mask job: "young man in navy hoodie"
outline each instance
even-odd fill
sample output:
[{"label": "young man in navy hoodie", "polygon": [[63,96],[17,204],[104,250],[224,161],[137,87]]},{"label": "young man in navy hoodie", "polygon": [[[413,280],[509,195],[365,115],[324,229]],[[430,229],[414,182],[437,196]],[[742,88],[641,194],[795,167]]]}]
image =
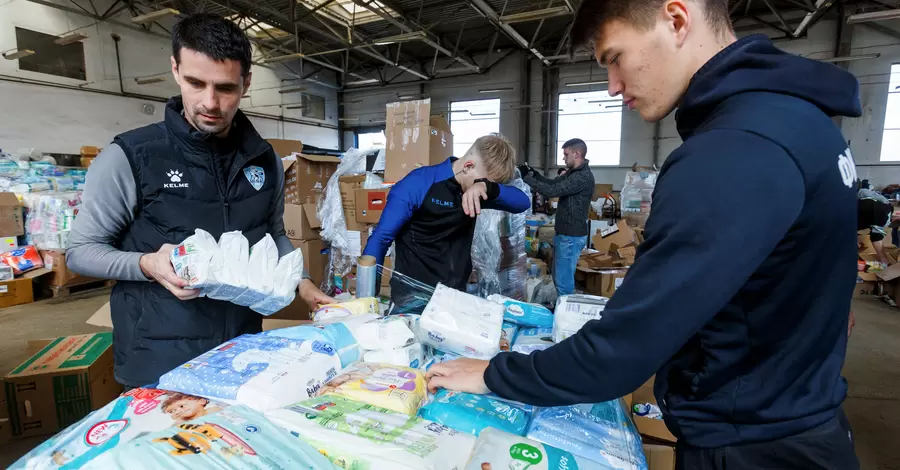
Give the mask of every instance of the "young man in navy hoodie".
[{"label": "young man in navy hoodie", "polygon": [[834,66],[781,52],[763,35],[735,39],[726,0],[584,0],[571,31],[576,43],[593,45],[597,60],[608,69],[609,91],[648,121],[659,121],[677,108],[676,123],[683,143],[665,162],[655,189],[654,205],[636,261],[600,319],[588,323],[578,334],[546,350],[529,355],[503,352],[490,361],[460,360],[434,366],[429,373],[429,387],[486,393],[541,406],[602,402],[628,394],[656,373],[655,393],[669,429],[677,436],[678,469],[856,469],[858,464],[841,406],[848,389],[840,374],[845,357],[850,301],[856,275],[856,170],[849,148],[830,117],[861,115],[857,79]]}]

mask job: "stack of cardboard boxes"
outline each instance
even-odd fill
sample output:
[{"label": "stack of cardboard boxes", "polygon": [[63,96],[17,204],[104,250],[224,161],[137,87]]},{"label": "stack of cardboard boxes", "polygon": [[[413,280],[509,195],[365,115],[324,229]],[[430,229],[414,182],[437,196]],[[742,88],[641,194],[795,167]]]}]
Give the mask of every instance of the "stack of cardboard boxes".
[{"label": "stack of cardboard boxes", "polygon": [[642,231],[633,229],[622,219],[617,224],[593,234],[592,239],[594,250],[587,250],[583,251],[576,268],[576,281],[584,282],[586,293],[610,298],[623,281],[628,269],[634,262],[637,247],[642,241]]},{"label": "stack of cardboard boxes", "polygon": [[[0,238],[3,246],[0,252],[8,251],[16,248],[18,244],[17,237],[24,235],[24,224],[23,209],[14,193],[0,193]],[[0,280],[0,308],[29,303],[33,302],[33,293],[32,276],[26,277],[12,278],[11,268],[0,265]]]}]

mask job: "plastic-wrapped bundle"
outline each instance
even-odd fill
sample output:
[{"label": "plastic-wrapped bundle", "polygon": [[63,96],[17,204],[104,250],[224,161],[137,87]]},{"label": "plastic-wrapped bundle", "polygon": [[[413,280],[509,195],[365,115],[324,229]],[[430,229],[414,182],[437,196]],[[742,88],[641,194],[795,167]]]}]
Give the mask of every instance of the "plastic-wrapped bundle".
[{"label": "plastic-wrapped bundle", "polygon": [[533,328],[522,328],[518,333],[512,345],[511,351],[526,354],[530,354],[536,351],[547,349],[554,344],[552,339],[553,331],[551,327],[535,327]]},{"label": "plastic-wrapped bundle", "polygon": [[[594,462],[561,449],[556,448],[525,437],[518,436],[492,428],[487,428],[480,435],[466,465],[463,470],[508,469],[548,470],[570,469],[587,470],[617,470],[621,467],[612,467],[598,462]],[[642,466],[636,466],[624,467],[630,470],[646,470],[646,463]]]},{"label": "plastic-wrapped bundle", "polygon": [[389,272],[391,276],[391,283],[401,287],[397,290],[403,292],[402,299],[396,299],[398,293],[393,291],[392,303],[390,311],[390,315],[405,314],[421,315],[434,293],[436,289],[411,277],[378,264],[378,274],[382,277]]},{"label": "plastic-wrapped bundle", "polygon": [[647,468],[640,438],[633,424],[627,415],[620,399],[592,405],[578,405],[563,407],[543,408],[536,413],[527,433],[528,438],[553,446],[581,457],[605,464],[607,468],[617,470],[641,470]]},{"label": "plastic-wrapped bundle", "polygon": [[363,364],[357,363],[346,369],[338,376],[329,381],[325,386],[320,389],[318,395],[332,394],[394,411],[411,417],[415,415],[427,395],[424,373],[408,367],[396,366],[388,364]]},{"label": "plastic-wrapped bundle", "polygon": [[439,284],[427,306],[420,321],[419,341],[424,344],[440,350],[479,359],[490,359],[500,351],[500,341],[502,336],[503,306]]},{"label": "plastic-wrapped bundle", "polygon": [[375,314],[367,316],[360,316],[344,322],[338,322],[321,325],[302,325],[266,331],[261,335],[272,336],[303,341],[318,341],[331,343],[335,348],[341,363],[341,367],[347,367],[360,359],[363,352],[351,330],[351,323],[358,321],[365,321],[376,318]]},{"label": "plastic-wrapped bundle", "polygon": [[518,406],[513,403],[487,396],[456,392],[445,390],[440,390],[429,403],[420,409],[419,416],[423,418],[469,434],[479,435],[485,428],[492,427],[520,436],[524,435],[531,417],[532,408],[526,405]]},{"label": "plastic-wrapped bundle", "polygon": [[558,298],[558,292],[554,283],[550,276],[544,276],[538,280],[529,280],[528,285],[530,288],[531,297],[529,302],[547,307],[552,307],[556,305]]},{"label": "plastic-wrapped bundle", "polygon": [[26,236],[39,250],[65,250],[68,244],[72,224],[77,214],[78,207],[81,203],[81,192],[65,192],[63,193],[39,193],[23,194],[22,199],[27,209],[27,213],[25,226]]},{"label": "plastic-wrapped bundle", "polygon": [[608,299],[604,297],[574,294],[559,297],[555,311],[553,329],[553,341],[557,343],[562,341],[578,332],[588,321],[600,319]]},{"label": "plastic-wrapped bundle", "polygon": [[344,153],[340,163],[326,185],[325,197],[319,200],[317,208],[317,214],[321,224],[321,238],[331,243],[331,258],[330,269],[326,276],[329,283],[334,276],[341,277],[350,272],[356,260],[356,256],[345,254],[351,252],[350,236],[346,224],[346,218],[343,211],[339,179],[343,176],[360,175],[365,173],[366,153],[355,149],[351,149]]},{"label": "plastic-wrapped bundle", "polygon": [[627,172],[620,198],[622,215],[632,225],[642,226],[651,210],[652,200],[652,194],[657,180],[658,172],[655,167],[643,167],[639,168],[635,166],[632,171]]}]

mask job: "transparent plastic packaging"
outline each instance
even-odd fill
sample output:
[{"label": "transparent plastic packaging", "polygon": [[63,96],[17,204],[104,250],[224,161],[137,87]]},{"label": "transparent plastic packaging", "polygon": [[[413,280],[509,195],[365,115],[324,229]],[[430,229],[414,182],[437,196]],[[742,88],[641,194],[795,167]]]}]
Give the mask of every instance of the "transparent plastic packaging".
[{"label": "transparent plastic packaging", "polygon": [[502,337],[503,306],[499,304],[438,284],[434,294],[426,307],[419,323],[419,341],[438,350],[478,359],[489,359],[500,352],[500,341]]},{"label": "transparent plastic packaging", "polygon": [[65,192],[57,193],[45,192],[43,193],[34,193],[22,194],[21,198],[27,212],[25,223],[26,238],[40,250],[65,250],[70,239],[71,229],[81,203],[81,192]]},{"label": "transparent plastic packaging", "polygon": [[351,149],[344,153],[340,163],[326,185],[325,196],[318,201],[317,214],[321,224],[321,238],[331,244],[330,256],[331,255],[329,272],[325,276],[329,286],[335,276],[342,277],[350,272],[356,261],[358,254],[354,256],[351,252],[350,234],[347,229],[341,196],[339,179],[343,176],[360,175],[365,173],[366,153],[355,149]]},{"label": "transparent plastic packaging", "polygon": [[526,405],[519,406],[513,403],[488,396],[449,391],[442,388],[432,399],[429,403],[421,408],[419,416],[423,418],[475,436],[479,435],[485,428],[492,427],[520,436],[524,435],[532,415],[532,408]]},{"label": "transparent plastic packaging", "polygon": [[589,321],[600,319],[607,303],[608,299],[604,297],[576,294],[559,297],[557,301],[552,332],[554,342],[558,343],[575,334]]}]

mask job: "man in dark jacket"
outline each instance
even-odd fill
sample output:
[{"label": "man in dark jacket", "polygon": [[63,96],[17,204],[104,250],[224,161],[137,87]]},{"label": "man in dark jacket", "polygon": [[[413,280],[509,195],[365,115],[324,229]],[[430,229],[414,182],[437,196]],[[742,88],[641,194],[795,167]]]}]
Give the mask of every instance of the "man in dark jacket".
[{"label": "man in dark jacket", "polygon": [[[186,282],[175,274],[170,259],[172,248],[200,228],[219,238],[223,232],[240,230],[252,245],[271,233],[282,256],[293,250],[282,223],[284,204],[282,162],[238,107],[242,95],[250,88],[251,47],[247,38],[233,22],[211,15],[200,14],[181,20],[173,30],[172,71],[183,95],[167,102],[163,122],[121,134],[99,155],[87,178],[82,207],[74,224],[67,254],[68,268],[85,275],[119,280],[110,298],[114,335],[115,378],[129,388],[155,383],[162,374],[236,336],[261,331],[261,316],[248,308],[199,296],[199,290],[185,289]],[[306,278],[300,285],[300,296],[312,305],[332,301]]]},{"label": "man in dark jacket", "polygon": [[841,408],[848,387],[841,375],[847,344],[848,313],[856,276],[856,171],[851,152],[831,116],[860,116],[859,87],[855,77],[833,66],[782,52],[764,35],[735,39],[726,0],[594,0],[583,2],[571,32],[576,43],[592,43],[599,63],[608,68],[609,90],[648,121],[658,121],[674,110],[682,145],[666,159],[655,188],[654,203],[637,260],[598,320],[588,322],[580,332],[552,347],[530,355],[502,353],[490,361],[459,360],[432,367],[429,386],[484,393],[490,390],[502,397],[544,406],[602,402],[628,394],[656,373],[655,394],[667,425],[677,438],[677,469],[853,469],[859,467]]},{"label": "man in dark jacket", "polygon": [[563,144],[565,171],[553,180],[541,176],[526,164],[519,167],[523,180],[535,190],[549,198],[559,198],[555,219],[553,278],[559,296],[575,293],[574,278],[576,266],[582,250],[586,245],[589,232],[588,214],[594,189],[594,176],[586,159],[587,147],[582,139],[571,139]]}]

